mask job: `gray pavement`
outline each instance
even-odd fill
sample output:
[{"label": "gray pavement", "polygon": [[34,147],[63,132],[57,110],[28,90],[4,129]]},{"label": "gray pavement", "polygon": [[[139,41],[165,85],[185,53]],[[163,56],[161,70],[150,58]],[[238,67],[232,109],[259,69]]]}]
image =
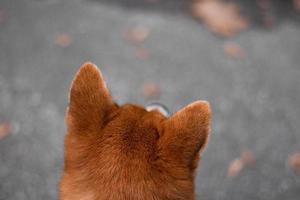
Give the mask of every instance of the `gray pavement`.
[{"label": "gray pavement", "polygon": [[[197,99],[205,99],[211,101],[213,112],[213,120],[212,135],[208,147],[204,153],[197,178],[197,199],[210,200],[271,200],[300,200],[300,176],[295,174],[287,165],[287,159],[289,155],[300,150],[300,27],[298,22],[286,16],[271,32],[256,26],[232,39],[246,50],[247,56],[244,60],[234,60],[225,55],[223,51],[224,40],[213,35],[202,25],[187,15],[182,7],[186,7],[186,3],[173,4],[167,1],[162,8],[145,9],[141,6],[134,6],[117,1],[49,0],[30,0],[26,1],[8,0],[0,0],[0,9],[5,10],[5,19],[0,25],[0,122],[9,121],[13,128],[12,133],[0,141],[0,200],[44,200],[57,199],[57,184],[62,170],[64,126],[64,111],[67,104],[67,94],[69,85],[75,72],[82,63],[88,60],[97,64],[102,71],[117,102],[122,103],[128,102],[146,104],[152,101],[144,97],[141,92],[143,84],[150,82],[158,83],[163,94],[155,100],[165,104],[173,111]],[[254,166],[243,169],[237,177],[227,178],[227,171],[229,163],[240,155],[242,149],[250,149],[254,154],[257,162]],[[143,44],[132,44],[123,38],[124,29],[141,24],[150,28],[150,36]],[[62,33],[70,35],[72,41],[68,47],[62,47],[54,43],[56,37]],[[138,59],[135,54],[138,49],[148,49],[150,56],[145,60]]]}]

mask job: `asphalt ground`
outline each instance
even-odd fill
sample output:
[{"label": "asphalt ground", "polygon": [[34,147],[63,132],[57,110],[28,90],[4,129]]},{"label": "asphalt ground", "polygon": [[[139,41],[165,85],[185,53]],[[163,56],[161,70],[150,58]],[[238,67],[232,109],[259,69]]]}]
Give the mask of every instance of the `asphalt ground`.
[{"label": "asphalt ground", "polygon": [[[145,105],[154,101],[167,105],[172,112],[193,101],[202,99],[210,101],[213,111],[212,133],[208,147],[203,154],[197,178],[197,199],[216,200],[283,200],[298,200],[300,196],[300,176],[293,172],[287,163],[288,156],[300,150],[300,30],[298,18],[290,9],[290,5],[282,3],[278,6],[276,26],[271,29],[266,29],[261,26],[254,7],[249,1],[239,1],[247,13],[254,13],[252,18],[254,22],[250,29],[231,39],[245,50],[247,56],[243,59],[233,59],[224,54],[223,46],[226,40],[213,34],[198,21],[188,15],[188,2],[167,0],[160,4],[149,4],[132,1],[34,0],[23,1],[11,0],[1,0],[2,20],[0,27],[0,123],[8,122],[12,128],[10,134],[0,140],[0,200],[44,200],[57,199],[57,185],[63,165],[63,138],[65,133],[64,114],[67,105],[69,84],[80,65],[86,61],[92,61],[99,66],[116,101],[121,104],[128,102]],[[228,177],[228,166],[246,149],[252,152],[256,161],[254,165],[245,167],[236,177]],[[124,30],[139,25],[148,27],[150,31],[149,37],[142,43],[134,44],[124,39]],[[150,83],[158,86],[162,92],[160,96],[149,98],[143,94],[143,86]],[[56,39],[63,35],[62,42]]]}]

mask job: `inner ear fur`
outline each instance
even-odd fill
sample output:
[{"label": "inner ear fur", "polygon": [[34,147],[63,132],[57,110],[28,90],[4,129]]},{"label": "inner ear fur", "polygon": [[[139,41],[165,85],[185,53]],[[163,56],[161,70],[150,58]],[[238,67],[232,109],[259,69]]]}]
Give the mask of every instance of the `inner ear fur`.
[{"label": "inner ear fur", "polygon": [[94,131],[102,126],[105,115],[113,108],[114,103],[110,95],[105,82],[100,71],[97,66],[89,62],[82,65],[79,70],[75,76],[71,85],[70,93],[69,98],[69,106],[66,118],[69,132],[77,132],[81,133],[89,131]]},{"label": "inner ear fur", "polygon": [[159,141],[159,146],[162,152],[166,158],[174,158],[175,160],[179,160],[182,164],[190,166],[191,168],[195,168],[195,162],[197,162],[199,156],[199,152],[203,150],[207,142],[209,136],[211,119],[211,111],[209,103],[205,101],[197,101],[190,104],[177,112],[163,123],[163,134]]}]

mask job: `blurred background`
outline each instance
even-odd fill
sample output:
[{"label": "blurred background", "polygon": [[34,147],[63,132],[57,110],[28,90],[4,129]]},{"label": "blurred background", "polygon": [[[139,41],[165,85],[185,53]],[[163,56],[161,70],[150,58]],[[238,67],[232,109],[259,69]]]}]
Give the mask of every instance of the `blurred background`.
[{"label": "blurred background", "polygon": [[44,200],[57,199],[57,188],[63,165],[63,140],[65,132],[64,114],[68,101],[68,91],[71,80],[81,64],[90,60],[99,66],[116,101],[121,104],[129,102],[145,105],[154,101],[165,104],[173,112],[192,101],[203,99],[210,101],[213,111],[213,122],[212,133],[208,147],[203,155],[197,177],[197,199],[210,200],[267,200],[272,199],[300,200],[300,194],[300,16],[300,0],[194,0],[0,0],[0,200]]}]

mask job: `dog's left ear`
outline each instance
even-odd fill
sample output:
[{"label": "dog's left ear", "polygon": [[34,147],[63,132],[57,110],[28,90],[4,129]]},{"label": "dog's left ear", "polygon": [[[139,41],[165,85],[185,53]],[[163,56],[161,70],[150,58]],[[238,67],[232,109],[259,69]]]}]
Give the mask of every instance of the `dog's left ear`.
[{"label": "dog's left ear", "polygon": [[111,110],[115,105],[110,95],[105,82],[99,69],[94,64],[90,63],[84,63],[81,67],[77,73],[72,83],[70,91],[69,101],[69,108],[67,114],[67,118],[68,132],[74,133],[78,133],[93,132],[101,128],[105,117]]},{"label": "dog's left ear", "polygon": [[163,132],[158,145],[161,151],[165,158],[174,160],[185,166],[189,167],[193,170],[196,168],[199,154],[204,148],[207,142],[209,135],[210,130],[211,112],[210,106],[208,102],[204,101],[197,101],[190,104],[180,110],[164,122],[163,127]]}]

